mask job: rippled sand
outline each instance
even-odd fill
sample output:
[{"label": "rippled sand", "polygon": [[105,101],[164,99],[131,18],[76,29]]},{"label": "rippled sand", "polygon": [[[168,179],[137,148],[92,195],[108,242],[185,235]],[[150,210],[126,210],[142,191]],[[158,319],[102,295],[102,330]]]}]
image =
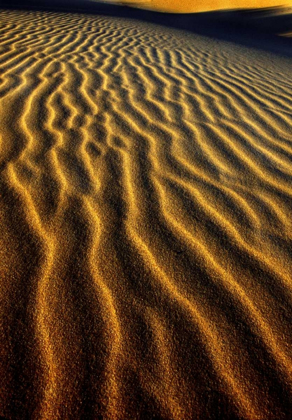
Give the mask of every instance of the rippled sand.
[{"label": "rippled sand", "polygon": [[292,95],[291,60],[243,47],[131,20],[67,13],[4,11],[0,13],[1,32],[0,77],[1,176],[0,181],[0,251],[1,267],[0,300],[0,415],[10,419],[110,419],[173,419],[177,420],[234,419],[292,419],[292,337],[291,333],[292,281],[292,129]]}]

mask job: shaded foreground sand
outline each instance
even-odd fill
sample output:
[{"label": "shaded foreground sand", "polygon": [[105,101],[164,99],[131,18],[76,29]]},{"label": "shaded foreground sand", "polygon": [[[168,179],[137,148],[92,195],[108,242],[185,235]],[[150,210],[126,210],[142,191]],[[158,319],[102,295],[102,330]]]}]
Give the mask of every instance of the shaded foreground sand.
[{"label": "shaded foreground sand", "polygon": [[50,12],[18,12],[2,10],[1,15],[0,96],[1,155],[0,202],[1,243],[0,332],[0,415],[12,419],[290,419],[292,407],[291,265],[292,157],[291,111],[292,99],[291,60],[227,43],[125,19]]}]

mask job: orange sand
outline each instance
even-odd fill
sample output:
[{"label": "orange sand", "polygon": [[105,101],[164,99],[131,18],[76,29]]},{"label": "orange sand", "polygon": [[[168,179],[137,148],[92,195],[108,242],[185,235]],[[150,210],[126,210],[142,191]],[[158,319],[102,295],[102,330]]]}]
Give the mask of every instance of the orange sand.
[{"label": "orange sand", "polygon": [[208,419],[289,420],[292,412],[292,337],[291,333],[292,297],[292,130],[292,97],[291,60],[243,47],[131,20],[76,14],[41,12],[0,11],[0,78],[0,169],[1,284],[0,292],[0,414],[8,419],[57,420],[99,419],[120,420],[126,419],[203,420]]},{"label": "orange sand", "polygon": [[[279,0],[207,0],[125,0],[116,0],[115,3],[126,4],[152,10],[156,10],[165,12],[186,13],[201,12],[205,11],[231,9],[260,8],[264,8],[282,6],[292,6],[292,0],[286,0],[282,3],[279,3]],[[113,2],[112,0],[108,0],[109,2]]]}]

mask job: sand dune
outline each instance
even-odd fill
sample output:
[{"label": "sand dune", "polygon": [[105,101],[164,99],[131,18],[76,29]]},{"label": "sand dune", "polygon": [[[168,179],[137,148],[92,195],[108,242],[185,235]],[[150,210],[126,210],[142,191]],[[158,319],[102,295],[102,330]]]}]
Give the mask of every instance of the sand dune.
[{"label": "sand dune", "polygon": [[0,15],[0,132],[1,138],[0,217],[1,229],[0,414],[8,419],[251,419],[292,419],[292,341],[291,330],[292,286],[291,278],[292,208],[292,107],[291,59],[217,40],[129,20],[69,13],[2,11]]},{"label": "sand dune", "polygon": [[[239,9],[251,8],[255,9],[260,8],[265,8],[281,6],[292,7],[292,3],[291,0],[286,0],[282,2],[278,0],[195,0],[179,0],[181,1],[173,0],[103,0],[110,3],[123,4],[146,9],[155,10],[170,13],[189,13],[202,12],[214,10]],[[91,0],[98,2],[99,0]]]}]

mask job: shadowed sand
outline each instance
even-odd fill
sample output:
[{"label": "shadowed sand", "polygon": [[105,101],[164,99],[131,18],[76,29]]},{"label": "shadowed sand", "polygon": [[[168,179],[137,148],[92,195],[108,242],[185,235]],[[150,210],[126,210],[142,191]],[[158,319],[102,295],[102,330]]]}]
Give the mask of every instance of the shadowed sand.
[{"label": "shadowed sand", "polygon": [[27,12],[2,10],[0,16],[0,124],[1,128],[0,227],[1,286],[0,291],[0,415],[12,419],[164,419],[185,420],[220,419],[279,420],[291,418],[292,406],[291,265],[292,213],[292,107],[291,59],[227,42],[136,21],[111,17],[37,11]]}]

